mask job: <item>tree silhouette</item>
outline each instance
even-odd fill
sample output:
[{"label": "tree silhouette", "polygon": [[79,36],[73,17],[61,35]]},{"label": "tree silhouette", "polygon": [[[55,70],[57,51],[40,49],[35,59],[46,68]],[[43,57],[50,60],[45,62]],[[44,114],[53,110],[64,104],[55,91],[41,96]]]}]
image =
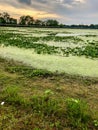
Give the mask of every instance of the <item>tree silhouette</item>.
[{"label": "tree silhouette", "polygon": [[40,20],[38,19],[36,20],[35,21],[35,25],[40,25],[40,26],[44,23]]},{"label": "tree silhouette", "polygon": [[2,26],[8,25],[6,26],[11,25],[9,26],[13,25],[17,26],[26,25],[26,26],[30,25],[33,26],[31,25],[35,26],[39,26],[42,27],[40,26],[45,27],[55,27],[68,28],[72,28],[87,29],[87,28],[94,29],[98,29],[98,24],[82,25],[84,24],[74,25],[76,24],[69,25],[61,24],[60,25],[58,21],[54,19],[40,20],[38,19],[34,20],[34,18],[29,15],[24,15],[19,18],[19,23],[17,23],[17,19],[16,19],[12,17],[10,17],[9,13],[5,12],[1,13],[0,14],[0,25],[4,25]]},{"label": "tree silhouette", "polygon": [[17,24],[17,19],[11,18],[9,14],[6,12],[2,12],[4,13],[0,13],[0,24]]},{"label": "tree silhouette", "polygon": [[46,26],[58,26],[59,24],[60,23],[56,20],[50,19],[46,21]]},{"label": "tree silhouette", "polygon": [[33,25],[34,24],[34,20],[33,17],[32,17],[28,15],[26,16],[21,16],[19,22],[21,25]]}]

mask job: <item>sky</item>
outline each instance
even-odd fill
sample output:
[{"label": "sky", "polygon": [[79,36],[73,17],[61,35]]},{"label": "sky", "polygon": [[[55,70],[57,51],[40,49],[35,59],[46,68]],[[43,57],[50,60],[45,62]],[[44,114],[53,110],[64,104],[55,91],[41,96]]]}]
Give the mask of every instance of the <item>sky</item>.
[{"label": "sky", "polygon": [[55,19],[59,21],[60,23],[67,24],[98,24],[98,0],[0,0],[0,13],[4,12],[8,12],[12,18],[13,17],[19,19],[20,16],[25,15],[29,15],[35,18],[36,19]]}]

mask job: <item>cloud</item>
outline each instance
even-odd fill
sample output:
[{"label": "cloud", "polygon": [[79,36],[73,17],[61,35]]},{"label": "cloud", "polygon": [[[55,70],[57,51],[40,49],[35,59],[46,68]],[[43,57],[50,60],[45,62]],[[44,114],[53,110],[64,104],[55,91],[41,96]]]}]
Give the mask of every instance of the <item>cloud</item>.
[{"label": "cloud", "polygon": [[[82,23],[80,22],[87,23],[97,23],[98,19],[97,13],[98,11],[98,0],[11,0],[0,0],[0,11],[6,11],[10,13],[11,15],[18,16],[23,15],[27,15],[27,14],[35,17],[36,18],[43,18],[41,19],[48,18],[53,18],[58,20],[64,23],[69,23],[67,24],[74,23]],[[95,14],[97,15],[94,15]]]},{"label": "cloud", "polygon": [[21,3],[24,3],[28,5],[30,5],[32,2],[32,0],[17,0]]},{"label": "cloud", "polygon": [[51,13],[44,11],[39,10],[34,8],[31,7],[33,6],[29,6],[23,5],[21,7],[20,2],[19,4],[16,0],[16,3],[10,3],[12,4],[6,3],[4,3],[0,4],[0,12],[8,12],[8,13],[12,15],[10,16],[17,18],[18,20],[20,16],[25,15],[30,15],[36,19],[39,19],[37,18],[41,19],[50,18],[54,18],[55,19],[61,17],[59,15],[55,13]]}]

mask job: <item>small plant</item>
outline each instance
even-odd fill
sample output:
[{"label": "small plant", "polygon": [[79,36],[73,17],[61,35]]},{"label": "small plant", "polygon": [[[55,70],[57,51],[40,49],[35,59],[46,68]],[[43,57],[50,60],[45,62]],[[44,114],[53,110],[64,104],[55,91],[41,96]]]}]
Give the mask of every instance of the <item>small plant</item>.
[{"label": "small plant", "polygon": [[80,127],[86,127],[87,124],[90,119],[90,116],[88,112],[88,107],[86,103],[85,102],[78,99],[69,98],[66,100],[67,106],[67,112],[66,110],[68,119],[69,120],[71,125],[76,128],[76,127],[80,128],[78,127],[82,128]]},{"label": "small plant", "polygon": [[45,91],[44,94],[45,96],[49,96],[55,94],[49,89]]},{"label": "small plant", "polygon": [[57,101],[50,98],[51,96],[50,95],[54,93],[50,90],[49,90],[45,91],[45,92],[43,96],[33,96],[31,100],[32,101],[31,105],[32,103],[31,107],[32,105],[33,110],[37,112],[38,113],[42,113],[47,116],[54,115],[56,112],[57,114],[58,108],[58,102]]},{"label": "small plant", "polygon": [[16,86],[10,86],[6,87],[3,91],[3,93],[2,97],[5,102],[10,104],[19,105],[23,104],[25,100],[24,101],[23,96],[22,98],[19,94],[19,88]]},{"label": "small plant", "polygon": [[94,126],[97,127],[98,127],[98,120],[94,120],[93,123],[94,121]]}]

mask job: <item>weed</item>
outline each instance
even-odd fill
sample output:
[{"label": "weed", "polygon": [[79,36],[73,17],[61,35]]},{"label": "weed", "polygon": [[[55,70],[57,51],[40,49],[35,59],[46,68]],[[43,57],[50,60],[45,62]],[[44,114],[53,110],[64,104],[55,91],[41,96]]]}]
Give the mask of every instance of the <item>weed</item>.
[{"label": "weed", "polygon": [[53,91],[47,90],[47,92],[45,91],[44,95],[40,96],[33,96],[31,100],[32,102],[32,106],[31,104],[33,111],[36,111],[38,113],[42,113],[46,116],[50,116],[51,114],[51,116],[56,114],[59,108],[59,106],[57,100],[53,99],[52,100],[50,95],[54,93],[51,92]]},{"label": "weed", "polygon": [[93,122],[95,127],[98,127],[98,120],[94,120]]},{"label": "weed", "polygon": [[25,102],[24,98],[19,95],[19,88],[16,86],[10,86],[6,87],[3,91],[2,98],[3,101],[5,101],[5,103],[12,104],[13,105],[17,105],[15,106],[20,105],[21,105],[25,103]]},{"label": "weed", "polygon": [[66,113],[67,111],[67,116],[71,125],[73,126],[71,127],[78,128],[81,127],[79,128],[87,127],[87,125],[90,119],[90,114],[89,113],[87,104],[85,102],[78,99],[68,98],[66,101],[67,108]]}]

